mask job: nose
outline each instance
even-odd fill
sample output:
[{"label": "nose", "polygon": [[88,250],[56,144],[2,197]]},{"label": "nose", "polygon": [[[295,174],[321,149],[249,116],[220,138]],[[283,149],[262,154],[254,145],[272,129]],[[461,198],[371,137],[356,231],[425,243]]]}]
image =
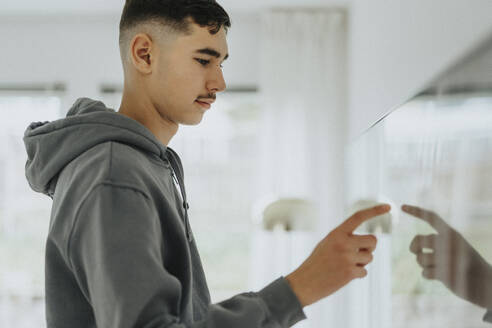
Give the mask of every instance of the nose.
[{"label": "nose", "polygon": [[210,92],[214,92],[215,93],[224,91],[226,88],[226,84],[225,80],[223,76],[223,73],[221,68],[216,69],[218,70],[214,70],[214,73],[207,83],[207,88]]}]

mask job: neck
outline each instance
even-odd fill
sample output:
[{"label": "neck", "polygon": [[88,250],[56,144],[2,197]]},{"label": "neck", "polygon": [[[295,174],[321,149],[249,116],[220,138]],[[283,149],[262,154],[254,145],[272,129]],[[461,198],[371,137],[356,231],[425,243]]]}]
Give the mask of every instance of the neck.
[{"label": "neck", "polygon": [[130,91],[132,89],[125,87],[123,93],[122,101],[118,112],[137,121],[149,129],[154,136],[164,145],[167,147],[170,141],[174,136],[177,133],[179,125],[163,117],[148,98],[144,99],[136,97],[135,94]]}]

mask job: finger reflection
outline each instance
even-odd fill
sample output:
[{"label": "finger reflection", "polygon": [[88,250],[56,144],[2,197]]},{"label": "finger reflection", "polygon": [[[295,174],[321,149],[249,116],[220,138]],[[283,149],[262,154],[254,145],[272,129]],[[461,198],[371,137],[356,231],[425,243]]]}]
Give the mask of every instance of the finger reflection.
[{"label": "finger reflection", "polygon": [[403,205],[402,210],[407,213],[426,222],[434,228],[439,233],[427,235],[418,235],[414,237],[409,246],[410,251],[416,255],[416,260],[422,269],[422,276],[427,279],[440,281],[451,291],[459,297],[472,303],[485,308],[492,309],[492,267],[463,236],[438,215],[432,211],[413,206]]}]

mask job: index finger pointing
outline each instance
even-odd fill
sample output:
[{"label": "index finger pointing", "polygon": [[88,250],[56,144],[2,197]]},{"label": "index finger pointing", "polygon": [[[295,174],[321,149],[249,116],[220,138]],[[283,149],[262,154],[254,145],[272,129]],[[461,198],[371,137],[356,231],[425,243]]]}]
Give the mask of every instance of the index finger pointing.
[{"label": "index finger pointing", "polygon": [[441,232],[445,231],[448,226],[437,214],[431,211],[420,208],[415,206],[405,205],[401,206],[403,211],[416,217],[421,219],[431,225],[436,231]]},{"label": "index finger pointing", "polygon": [[361,224],[370,219],[388,212],[392,207],[388,204],[383,204],[368,209],[362,210],[357,212],[349,218],[343,223],[339,227],[340,229],[348,233],[351,233],[357,229]]}]

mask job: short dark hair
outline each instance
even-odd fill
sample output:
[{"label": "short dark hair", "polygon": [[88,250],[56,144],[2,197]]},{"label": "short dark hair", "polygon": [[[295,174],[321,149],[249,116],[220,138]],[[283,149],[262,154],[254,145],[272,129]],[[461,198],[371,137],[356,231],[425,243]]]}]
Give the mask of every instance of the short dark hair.
[{"label": "short dark hair", "polygon": [[214,0],[126,0],[120,22],[120,40],[124,31],[147,21],[156,21],[176,32],[190,35],[191,31],[189,17],[194,22],[202,27],[209,27],[210,34],[216,34],[223,25],[226,32],[231,25],[231,21],[226,11]]}]

